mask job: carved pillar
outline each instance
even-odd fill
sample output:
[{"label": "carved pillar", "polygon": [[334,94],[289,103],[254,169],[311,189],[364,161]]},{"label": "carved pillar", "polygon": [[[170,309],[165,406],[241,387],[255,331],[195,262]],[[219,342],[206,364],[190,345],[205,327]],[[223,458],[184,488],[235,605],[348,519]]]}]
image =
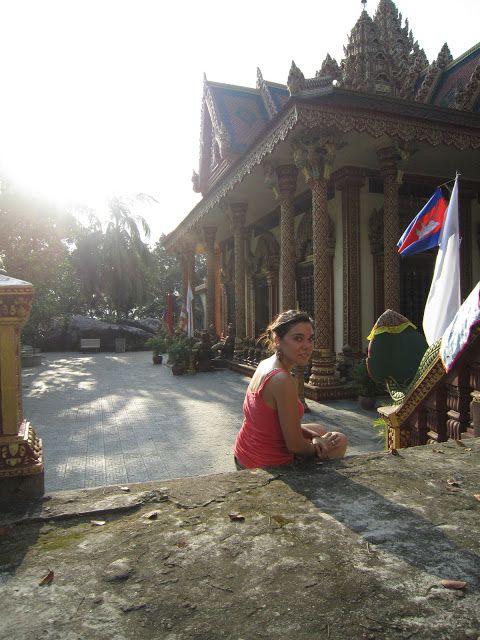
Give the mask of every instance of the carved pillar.
[{"label": "carved pillar", "polygon": [[245,226],[247,203],[235,203],[230,205],[234,232],[235,289],[235,331],[236,339],[241,340],[245,338],[245,331],[246,327],[245,316]]},{"label": "carved pillar", "polygon": [[21,378],[20,334],[21,328],[28,318],[33,298],[33,286],[29,283],[0,274],[0,501],[9,501],[13,504],[17,498],[43,494],[44,482],[43,478],[44,470],[42,456],[42,443],[29,423],[23,417]]},{"label": "carved pillar", "polygon": [[330,297],[331,263],[326,240],[329,234],[329,221],[327,209],[327,181],[335,155],[336,143],[331,136],[317,136],[296,143],[294,154],[295,162],[304,175],[306,182],[312,193],[312,224],[315,334],[314,350],[312,356],[312,368],[309,382],[311,386],[322,387],[332,386],[336,384],[335,375],[335,355],[333,349],[333,338],[330,320],[331,315],[330,304]]},{"label": "carved pillar", "polygon": [[277,167],[276,172],[280,197],[280,227],[281,259],[281,304],[282,310],[293,309],[296,303],[295,296],[295,267],[296,263],[295,246],[294,219],[294,197],[296,189],[298,170],[296,166],[292,165],[282,165]]},{"label": "carved pillar", "polygon": [[215,254],[214,258],[215,262],[215,310],[214,319],[216,334],[221,335],[223,326],[222,319],[222,314],[223,310],[222,306],[223,294],[222,290],[221,273],[222,252],[220,246],[217,245],[215,249]]},{"label": "carved pillar", "polygon": [[207,258],[206,262],[207,272],[207,282],[206,327],[209,328],[211,324],[215,324],[215,303],[216,299],[215,294],[215,243],[216,227],[204,227],[203,232],[206,248]]},{"label": "carved pillar", "polygon": [[360,190],[364,183],[364,172],[360,169],[353,167],[346,167],[335,174],[336,187],[341,190],[342,198],[343,265],[343,345],[349,344],[356,356],[362,352],[361,321],[360,236]]},{"label": "carved pillar", "polygon": [[384,181],[384,301],[385,309],[392,309],[400,312],[400,260],[396,245],[400,236],[399,226],[398,167],[399,156],[393,147],[379,149],[377,153]]}]

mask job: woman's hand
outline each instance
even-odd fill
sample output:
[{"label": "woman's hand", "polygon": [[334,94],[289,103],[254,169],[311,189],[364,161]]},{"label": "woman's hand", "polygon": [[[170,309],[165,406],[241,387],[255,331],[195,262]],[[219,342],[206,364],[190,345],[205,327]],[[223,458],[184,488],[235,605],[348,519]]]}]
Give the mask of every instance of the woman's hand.
[{"label": "woman's hand", "polygon": [[312,443],[315,448],[316,456],[321,459],[328,459],[328,455],[331,451],[337,447],[339,443],[337,435],[330,432],[328,432],[322,436],[316,436],[312,439]]}]

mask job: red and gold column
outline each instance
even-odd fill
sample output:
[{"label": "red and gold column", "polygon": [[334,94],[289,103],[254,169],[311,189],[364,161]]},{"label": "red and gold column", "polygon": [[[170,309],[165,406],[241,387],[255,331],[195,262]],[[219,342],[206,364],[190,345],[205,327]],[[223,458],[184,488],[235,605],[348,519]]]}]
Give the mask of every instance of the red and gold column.
[{"label": "red and gold column", "polygon": [[206,323],[206,328],[209,329],[210,325],[215,325],[215,271],[215,243],[216,227],[204,227],[203,232],[205,243],[207,259],[206,262],[207,272]]},{"label": "red and gold column", "polygon": [[306,183],[311,190],[312,200],[312,228],[314,297],[315,335],[311,374],[308,386],[309,397],[319,400],[348,397],[351,393],[345,385],[338,381],[336,374],[336,361],[334,349],[334,337],[331,319],[333,314],[331,289],[332,275],[332,263],[328,241],[331,223],[327,209],[327,185],[335,159],[337,150],[343,147],[345,143],[340,139],[335,131],[312,131],[296,141],[293,152],[295,164],[302,173]]},{"label": "red and gold column", "polygon": [[399,225],[399,199],[398,190],[399,186],[398,179],[399,174],[398,167],[399,156],[397,151],[392,147],[380,149],[377,153],[384,181],[384,303],[385,309],[390,309],[400,312],[400,260],[397,248],[397,243],[400,236]]},{"label": "red and gold column", "polygon": [[23,417],[21,378],[20,332],[29,315],[33,297],[33,286],[29,283],[0,274],[0,497],[3,501],[11,496],[12,500],[20,495],[31,496],[43,494],[44,480],[44,471],[41,440],[37,437],[32,427]]},{"label": "red and gold column", "polygon": [[337,382],[335,378],[335,354],[333,348],[333,338],[330,321],[330,297],[329,284],[331,280],[331,262],[329,258],[326,239],[329,233],[327,205],[327,182],[334,159],[336,150],[336,141],[330,136],[313,134],[297,142],[294,148],[294,157],[296,165],[302,172],[312,194],[312,225],[315,337],[311,374],[309,384],[315,387],[326,387],[335,386]]},{"label": "red and gold column", "polygon": [[244,339],[246,330],[245,305],[245,226],[247,203],[239,202],[230,205],[232,216],[234,235],[235,292],[235,330],[236,340],[240,341]]},{"label": "red and gold column", "polygon": [[361,271],[360,256],[360,190],[365,181],[365,173],[362,169],[355,167],[345,167],[334,173],[336,188],[341,191],[342,197],[343,264],[343,345],[349,345],[357,357],[362,351],[361,322],[361,284],[360,275]]},{"label": "red and gold column", "polygon": [[294,220],[294,197],[296,189],[298,170],[296,166],[292,165],[279,165],[276,170],[278,189],[280,196],[280,234],[281,256],[281,310],[294,309],[296,305],[295,294],[295,268],[296,264],[295,243]]}]

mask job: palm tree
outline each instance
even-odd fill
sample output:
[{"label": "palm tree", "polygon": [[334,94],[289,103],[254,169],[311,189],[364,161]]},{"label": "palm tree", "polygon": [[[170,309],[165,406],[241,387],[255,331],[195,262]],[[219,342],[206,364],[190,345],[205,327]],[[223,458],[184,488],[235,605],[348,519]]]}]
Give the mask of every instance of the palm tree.
[{"label": "palm tree", "polygon": [[127,317],[130,311],[144,302],[147,285],[147,272],[151,258],[149,247],[142,240],[140,226],[146,238],[150,237],[150,230],[148,224],[142,216],[132,214],[130,206],[118,198],[114,198],[109,202],[110,218],[105,231],[103,257],[105,280],[105,288],[118,321],[122,316]]},{"label": "palm tree", "polygon": [[98,311],[99,303],[103,296],[102,269],[103,261],[102,257],[103,251],[104,238],[100,221],[91,209],[86,212],[89,224],[86,228],[82,226],[75,241],[76,246],[72,253],[71,258],[80,285],[80,289],[88,310],[89,316],[98,317]]}]

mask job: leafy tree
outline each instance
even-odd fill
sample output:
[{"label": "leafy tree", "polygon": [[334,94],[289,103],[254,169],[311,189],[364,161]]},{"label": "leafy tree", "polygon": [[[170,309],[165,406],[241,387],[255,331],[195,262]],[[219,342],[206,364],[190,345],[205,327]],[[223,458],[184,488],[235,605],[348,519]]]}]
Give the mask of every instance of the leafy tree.
[{"label": "leafy tree", "polygon": [[87,313],[93,317],[101,317],[105,302],[104,289],[102,280],[103,272],[103,254],[104,236],[100,222],[94,213],[89,212],[89,226],[80,229],[75,242],[75,248],[72,252],[71,257],[72,264],[79,282],[81,298]]},{"label": "leafy tree", "polygon": [[30,341],[35,336],[42,334],[55,316],[78,311],[78,287],[74,275],[69,265],[69,247],[78,229],[78,225],[74,218],[67,212],[22,192],[1,179],[0,206],[0,252],[8,275],[31,282],[35,288],[35,295],[29,321],[24,329],[24,334]]}]

